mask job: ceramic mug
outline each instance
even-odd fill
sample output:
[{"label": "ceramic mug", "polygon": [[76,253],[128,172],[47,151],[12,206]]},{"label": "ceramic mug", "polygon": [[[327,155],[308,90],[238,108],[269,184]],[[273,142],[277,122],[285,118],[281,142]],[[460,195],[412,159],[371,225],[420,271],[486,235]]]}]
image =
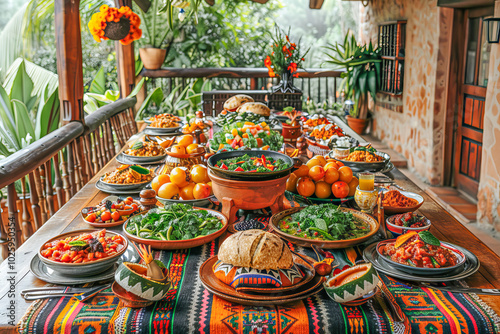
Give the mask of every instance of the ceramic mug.
[{"label": "ceramic mug", "polygon": [[376,187],[373,191],[361,190],[358,185],[355,193],[354,198],[357,204],[362,211],[367,213],[371,213],[374,207],[376,206],[377,202],[378,195],[379,191]]}]

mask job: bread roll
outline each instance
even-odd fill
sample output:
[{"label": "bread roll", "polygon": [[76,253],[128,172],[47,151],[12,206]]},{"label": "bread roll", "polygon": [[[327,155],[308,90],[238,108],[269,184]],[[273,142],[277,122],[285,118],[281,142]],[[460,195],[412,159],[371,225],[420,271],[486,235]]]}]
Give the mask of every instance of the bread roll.
[{"label": "bread roll", "polygon": [[239,267],[249,267],[261,270],[278,269],[287,269],[293,266],[292,254],[288,247],[280,238],[273,234],[259,230],[248,230],[236,233],[227,238],[220,246],[218,256],[219,260],[224,263]]},{"label": "bread roll", "polygon": [[242,104],[249,102],[254,102],[254,99],[250,96],[243,94],[239,94],[229,98],[229,99],[225,101],[224,106],[224,110],[232,111],[236,111]]},{"label": "bread roll", "polygon": [[249,102],[240,106],[237,110],[237,112],[250,112],[259,115],[268,117],[269,115],[270,117],[270,108],[265,105],[264,103],[258,102]]}]

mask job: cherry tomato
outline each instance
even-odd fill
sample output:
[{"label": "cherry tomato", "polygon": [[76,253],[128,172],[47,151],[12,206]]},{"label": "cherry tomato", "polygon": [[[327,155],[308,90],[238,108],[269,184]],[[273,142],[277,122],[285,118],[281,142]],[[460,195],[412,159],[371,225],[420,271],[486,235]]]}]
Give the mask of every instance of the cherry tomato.
[{"label": "cherry tomato", "polygon": [[133,198],[129,196],[130,197],[128,197],[125,199],[131,202],[135,201],[134,200]]},{"label": "cherry tomato", "polygon": [[94,222],[96,219],[96,214],[94,213],[89,214],[86,218],[85,217],[86,221],[90,222]]},{"label": "cherry tomato", "polygon": [[115,221],[119,221],[121,218],[121,216],[119,212],[116,211],[111,214],[111,218]]},{"label": "cherry tomato", "polygon": [[133,202],[127,199],[122,203],[126,203],[124,204],[129,205]]},{"label": "cherry tomato", "polygon": [[106,211],[102,213],[101,216],[101,220],[103,221],[107,221],[111,219],[111,213],[108,211]]},{"label": "cherry tomato", "polygon": [[135,212],[138,208],[138,206],[135,202],[131,204],[131,205]]}]

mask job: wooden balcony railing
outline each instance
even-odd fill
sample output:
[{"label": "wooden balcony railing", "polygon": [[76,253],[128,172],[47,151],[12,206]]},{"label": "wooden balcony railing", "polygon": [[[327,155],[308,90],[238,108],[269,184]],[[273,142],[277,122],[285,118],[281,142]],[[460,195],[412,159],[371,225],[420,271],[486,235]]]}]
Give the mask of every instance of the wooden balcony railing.
[{"label": "wooden balcony railing", "polygon": [[136,97],[123,99],[103,107],[85,118],[85,124],[78,122],[71,122],[10,156],[0,161],[0,189],[7,187],[7,205],[2,204],[0,219],[0,244],[4,260],[9,254],[9,240],[15,240],[15,249],[25,241],[97,173],[116,153],[137,130],[131,109],[136,104]]},{"label": "wooden balcony railing", "polygon": [[[151,70],[143,69],[141,76],[157,79],[164,79],[167,81],[159,83],[164,87],[164,91],[169,92],[176,86],[180,85],[184,87],[194,79],[199,78],[206,78],[210,80],[212,84],[212,89],[217,90],[257,90],[268,89],[271,85],[278,84],[278,79],[269,77],[267,68],[238,68],[164,68],[157,70]],[[340,76],[343,71],[310,68],[298,71],[299,77],[294,79],[294,85],[302,90],[304,98],[312,100],[316,102],[321,102],[326,99],[337,102],[337,89],[340,84]]]}]

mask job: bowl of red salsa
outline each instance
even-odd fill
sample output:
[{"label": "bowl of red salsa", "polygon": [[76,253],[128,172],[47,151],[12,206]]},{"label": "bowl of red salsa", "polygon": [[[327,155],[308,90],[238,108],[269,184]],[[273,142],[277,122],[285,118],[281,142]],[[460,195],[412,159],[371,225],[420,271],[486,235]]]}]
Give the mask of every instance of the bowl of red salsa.
[{"label": "bowl of red salsa", "polygon": [[429,219],[422,215],[418,214],[414,212],[406,212],[408,213],[392,215],[386,219],[386,223],[387,229],[391,232],[394,237],[397,237],[408,232],[414,231],[418,232],[430,229],[431,223]]},{"label": "bowl of red salsa", "polygon": [[104,230],[85,229],[69,232],[59,235],[45,242],[40,248],[38,254],[41,261],[51,269],[65,275],[83,277],[95,275],[106,270],[112,266],[126,250],[128,246],[128,242],[126,238],[117,233]]},{"label": "bowl of red salsa", "polygon": [[397,239],[384,240],[378,243],[377,250],[379,257],[388,264],[398,269],[412,274],[421,275],[439,275],[448,274],[460,269],[464,266],[466,259],[464,253],[460,250],[458,246],[441,241],[439,246],[428,244],[421,239],[417,233],[400,246],[395,248]]}]

